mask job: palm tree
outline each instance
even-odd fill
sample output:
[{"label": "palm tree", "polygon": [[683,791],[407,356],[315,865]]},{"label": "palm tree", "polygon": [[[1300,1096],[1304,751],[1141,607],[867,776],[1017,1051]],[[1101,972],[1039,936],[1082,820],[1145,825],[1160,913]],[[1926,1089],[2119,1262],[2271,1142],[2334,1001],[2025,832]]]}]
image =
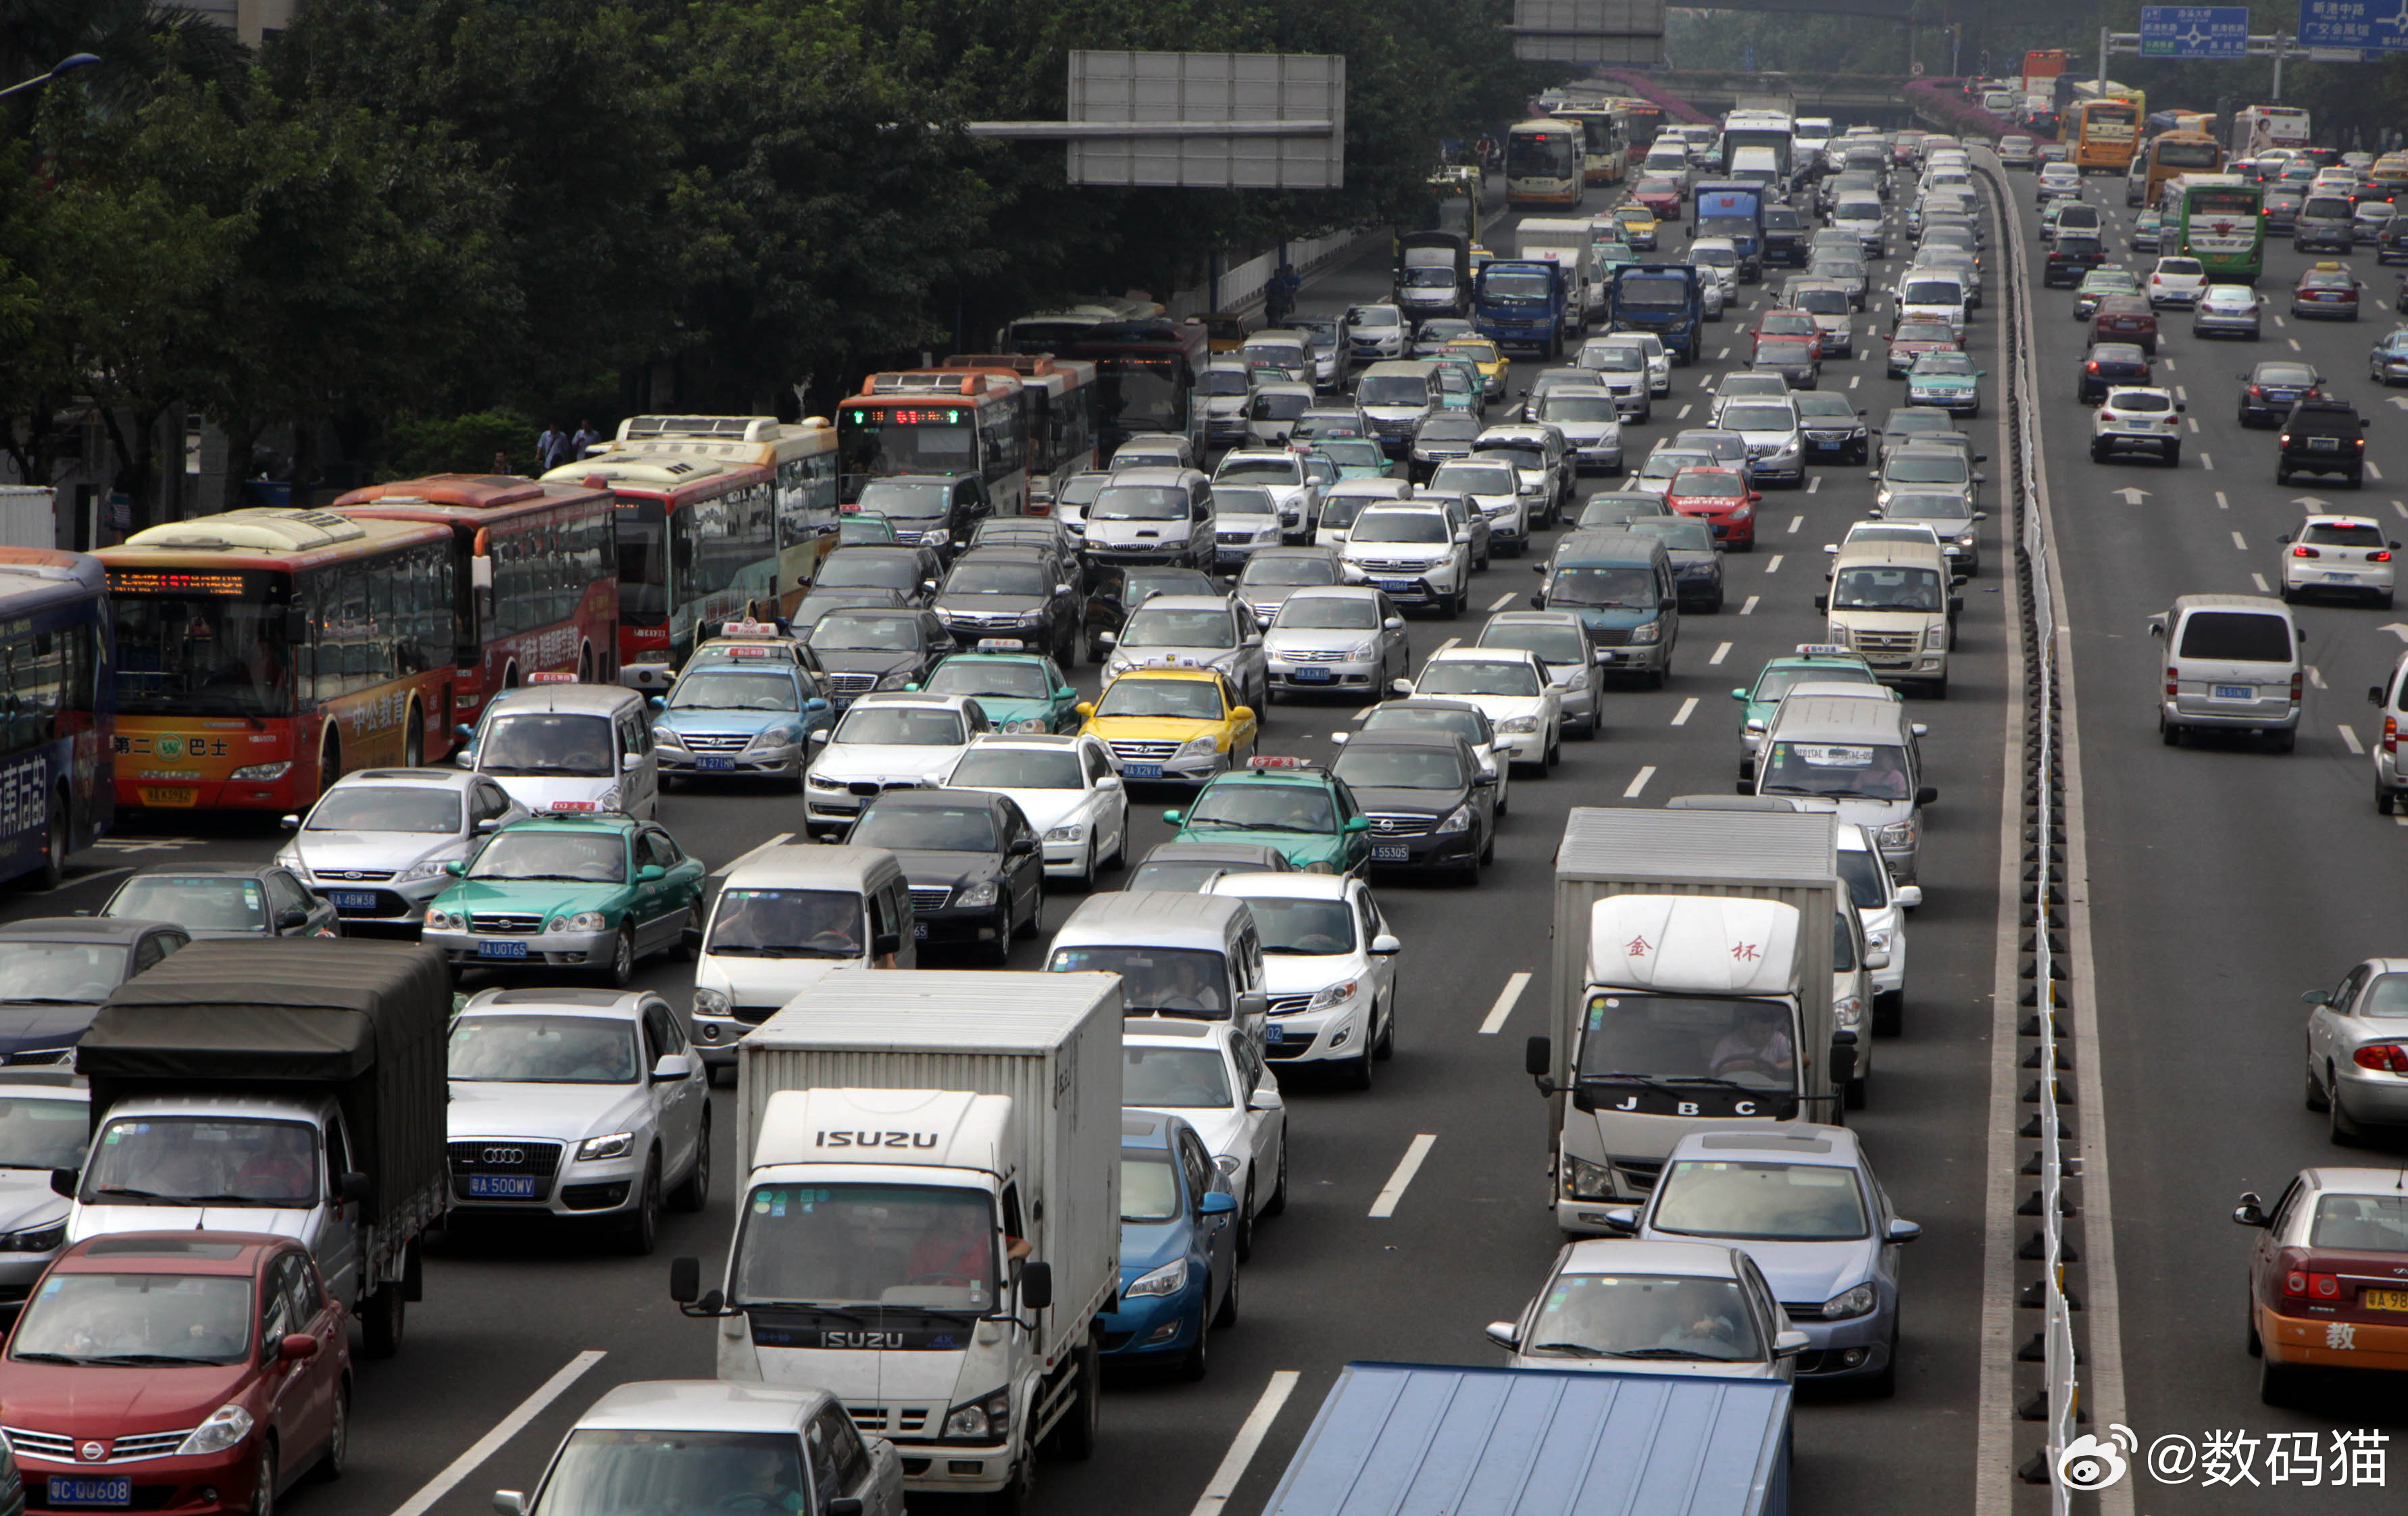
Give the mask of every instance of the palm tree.
[{"label": "palm tree", "polygon": [[0,85],[42,73],[77,51],[95,53],[103,62],[74,76],[96,105],[108,110],[130,109],[149,99],[162,78],[173,70],[200,80],[226,82],[238,79],[250,64],[250,54],[227,25],[195,11],[158,0],[0,0]]}]

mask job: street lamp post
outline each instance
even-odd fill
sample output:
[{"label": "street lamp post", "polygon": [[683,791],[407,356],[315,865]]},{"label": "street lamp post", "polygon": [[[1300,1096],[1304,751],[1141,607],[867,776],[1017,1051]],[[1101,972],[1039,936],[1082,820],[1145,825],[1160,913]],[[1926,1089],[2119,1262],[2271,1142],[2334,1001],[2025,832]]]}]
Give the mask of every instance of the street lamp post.
[{"label": "street lamp post", "polygon": [[62,60],[47,72],[5,88],[0,88],[0,98],[5,98],[22,92],[36,89],[63,75],[101,63],[101,57],[88,52],[79,52]]}]

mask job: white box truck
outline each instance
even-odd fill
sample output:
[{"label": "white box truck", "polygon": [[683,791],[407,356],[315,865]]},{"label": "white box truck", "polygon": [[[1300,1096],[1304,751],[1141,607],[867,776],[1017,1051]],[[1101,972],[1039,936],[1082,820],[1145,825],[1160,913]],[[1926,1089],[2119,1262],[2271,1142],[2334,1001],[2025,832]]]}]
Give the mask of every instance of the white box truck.
[{"label": "white box truck", "polygon": [[1030,1493],[1039,1445],[1083,1458],[1095,1445],[1101,1315],[1118,1284],[1123,999],[1118,975],[831,969],[738,1044],[738,1144],[747,1173],[722,1287],[703,1293],[697,1260],[674,1263],[670,1292],[688,1314],[717,1320],[717,1373],[723,1380],[824,1388],[839,1396],[863,1432],[893,1440],[902,1455],[907,1490],[985,1495],[1016,1509]]},{"label": "white box truck", "polygon": [[1842,1121],[1841,1091],[1855,1066],[1856,1032],[1835,1028],[1831,1002],[1833,923],[1842,902],[1837,877],[1836,819],[1829,814],[1579,808],[1571,810],[1557,854],[1550,1035],[1530,1037],[1525,1065],[1549,1103],[1554,1200],[1559,1226],[1572,1236],[1607,1235],[1606,1211],[1645,1198],[1675,1142],[1694,1131],[1797,1119]]},{"label": "white box truck", "polygon": [[1570,321],[1574,329],[1594,321],[1603,306],[1598,264],[1593,251],[1594,229],[1586,218],[1526,218],[1517,226],[1516,258],[1526,261],[1541,261],[1558,264],[1567,269]]}]

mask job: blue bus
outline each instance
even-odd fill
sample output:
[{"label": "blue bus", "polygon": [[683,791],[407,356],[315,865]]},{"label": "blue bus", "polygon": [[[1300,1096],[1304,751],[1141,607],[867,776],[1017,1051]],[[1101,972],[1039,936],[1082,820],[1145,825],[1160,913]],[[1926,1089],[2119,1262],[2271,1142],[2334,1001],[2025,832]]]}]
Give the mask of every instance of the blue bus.
[{"label": "blue bus", "polygon": [[114,815],[114,675],[106,573],[98,560],[89,555],[39,549],[0,547],[0,880],[39,874],[41,888],[56,888],[63,880],[65,856],[105,837]]}]

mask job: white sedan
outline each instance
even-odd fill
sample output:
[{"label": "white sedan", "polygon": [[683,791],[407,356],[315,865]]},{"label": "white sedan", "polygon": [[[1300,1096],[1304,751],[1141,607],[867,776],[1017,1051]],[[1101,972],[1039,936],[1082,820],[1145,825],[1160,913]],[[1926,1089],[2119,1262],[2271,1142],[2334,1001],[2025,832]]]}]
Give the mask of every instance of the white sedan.
[{"label": "white sedan", "polygon": [[1373,1064],[1392,1057],[1397,1031],[1396,958],[1403,950],[1361,879],[1318,873],[1225,873],[1207,893],[1246,899],[1261,937],[1269,1009],[1266,1046],[1268,1056],[1283,1063],[1316,1063],[1340,1069],[1356,1089],[1370,1088]]},{"label": "white sedan", "polygon": [[1488,717],[1511,761],[1531,765],[1543,774],[1559,759],[1562,724],[1561,698],[1538,657],[1526,650],[1493,648],[1455,648],[1437,652],[1426,664],[1418,679],[1409,686],[1398,680],[1398,694],[1460,700],[1481,708]]},{"label": "white sedan", "polygon": [[806,822],[811,834],[849,829],[868,801],[884,789],[939,787],[974,738],[992,729],[979,702],[969,696],[881,691],[858,697],[831,734],[824,728],[813,731],[808,739],[819,746],[806,777]]},{"label": "white sedan", "polygon": [[1250,1256],[1255,1220],[1285,1209],[1289,1181],[1286,1114],[1278,1083],[1243,1031],[1232,1023],[1169,1018],[1137,1018],[1123,1023],[1124,1098],[1125,1108],[1173,1113],[1190,1123],[1212,1154],[1214,1165],[1240,1200],[1236,1251],[1240,1261]]},{"label": "white sedan", "polygon": [[1010,797],[1040,837],[1046,876],[1075,880],[1084,889],[1093,890],[1099,870],[1126,862],[1127,794],[1105,745],[1095,737],[1041,735],[984,736],[974,741],[946,779],[945,788],[992,791]]}]

